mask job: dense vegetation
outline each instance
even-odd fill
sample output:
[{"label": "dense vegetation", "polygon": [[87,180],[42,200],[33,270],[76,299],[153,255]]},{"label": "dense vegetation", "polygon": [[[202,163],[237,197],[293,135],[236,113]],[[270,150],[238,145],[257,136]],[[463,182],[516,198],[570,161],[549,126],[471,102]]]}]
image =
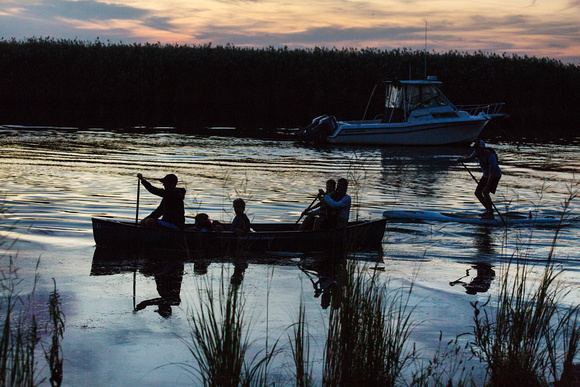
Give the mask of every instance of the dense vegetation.
[{"label": "dense vegetation", "polygon": [[[192,132],[207,126],[233,126],[241,128],[291,128],[305,125],[318,115],[331,114],[343,119],[361,119],[371,91],[377,81],[390,77],[422,79],[424,75],[425,53],[403,49],[384,51],[373,49],[331,49],[291,50],[284,48],[247,49],[228,46],[131,45],[34,38],[26,41],[0,40],[0,122],[5,124],[74,126],[90,127],[175,126]],[[580,66],[566,65],[556,60],[481,53],[470,54],[454,52],[427,55],[428,75],[436,75],[443,83],[443,92],[456,104],[502,102],[512,118],[487,126],[485,136],[513,134],[514,138],[542,136],[576,136],[576,124],[580,119]],[[376,99],[375,112],[379,112],[380,101]]]}]

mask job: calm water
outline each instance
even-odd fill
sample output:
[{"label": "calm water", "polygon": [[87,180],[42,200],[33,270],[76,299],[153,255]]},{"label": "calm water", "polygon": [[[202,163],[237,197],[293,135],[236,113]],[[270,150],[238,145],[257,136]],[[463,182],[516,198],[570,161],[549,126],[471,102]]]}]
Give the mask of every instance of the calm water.
[{"label": "calm water", "polygon": [[[337,279],[315,257],[290,253],[250,258],[247,265],[235,267],[226,258],[220,262],[186,262],[182,269],[181,302],[169,319],[160,316],[153,305],[134,314],[134,304],[158,297],[155,278],[163,268],[145,264],[105,262],[110,257],[94,248],[90,217],[136,218],[137,172],[155,179],[174,172],[187,190],[186,213],[191,218],[198,212],[207,212],[214,220],[232,219],[231,201],[239,196],[247,200],[247,212],[253,221],[296,221],[328,178],[348,177],[351,182],[350,193],[357,205],[352,215],[364,218],[380,217],[385,209],[410,209],[482,211],[472,193],[475,187],[469,173],[451,159],[468,154],[467,148],[331,148],[324,150],[303,147],[286,140],[265,140],[211,136],[189,136],[168,131],[153,134],[62,130],[1,130],[0,135],[0,193],[9,212],[0,222],[0,234],[13,244],[3,244],[17,254],[21,273],[29,280],[40,257],[39,300],[46,300],[54,277],[63,300],[66,319],[64,346],[66,385],[191,385],[192,376],[175,364],[193,361],[183,341],[189,338],[188,312],[198,306],[198,290],[225,277],[241,282],[256,344],[253,351],[261,350],[266,336],[287,343],[285,329],[296,320],[301,296],[306,301],[310,333],[319,345],[324,342],[328,297],[319,287]],[[554,229],[510,229],[506,235],[502,229],[468,225],[425,223],[391,223],[386,230],[382,252],[354,256],[360,263],[379,261],[380,276],[394,288],[414,283],[412,303],[417,326],[411,340],[427,352],[437,345],[440,330],[447,339],[470,329],[473,314],[470,302],[493,296],[506,261],[519,250],[532,264],[541,265],[549,255]],[[504,175],[495,198],[497,208],[528,212],[531,207],[542,215],[556,215],[570,192],[579,182],[576,172],[580,170],[580,145],[516,145],[495,143]],[[570,302],[579,302],[580,229],[577,223],[560,231],[555,257],[564,270],[562,278],[570,287]],[[283,382],[292,375],[290,351],[278,357],[272,373]],[[156,207],[159,199],[141,190],[139,214],[142,218]],[[315,376],[320,377],[320,348],[315,347]],[[580,202],[576,200],[569,206],[573,216],[580,215]],[[479,179],[476,164],[469,164],[472,170]]]}]

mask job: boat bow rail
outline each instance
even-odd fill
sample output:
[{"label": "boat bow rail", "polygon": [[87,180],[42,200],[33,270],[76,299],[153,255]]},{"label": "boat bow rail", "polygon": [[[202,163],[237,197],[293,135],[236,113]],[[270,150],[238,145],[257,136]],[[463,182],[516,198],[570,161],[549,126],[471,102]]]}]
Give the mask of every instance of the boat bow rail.
[{"label": "boat bow rail", "polygon": [[492,103],[490,104],[483,104],[465,105],[461,105],[457,107],[459,110],[464,111],[473,116],[481,115],[485,116],[489,118],[498,117],[502,117],[506,114],[500,113],[506,103]]}]

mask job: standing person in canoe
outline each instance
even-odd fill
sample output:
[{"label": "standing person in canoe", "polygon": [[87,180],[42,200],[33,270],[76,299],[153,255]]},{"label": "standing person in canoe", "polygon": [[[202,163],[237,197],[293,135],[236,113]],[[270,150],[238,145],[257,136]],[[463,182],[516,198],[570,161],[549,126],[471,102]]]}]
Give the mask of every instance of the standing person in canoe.
[{"label": "standing person in canoe", "polygon": [[169,174],[159,180],[163,184],[163,188],[157,188],[143,178],[142,174],[139,173],[137,176],[144,187],[151,193],[163,198],[158,207],[149,215],[141,221],[141,224],[153,228],[157,227],[161,228],[179,230],[183,230],[185,223],[184,198],[186,193],[185,188],[176,188],[178,180],[177,176],[173,174]]},{"label": "standing person in canoe", "polygon": [[486,211],[480,215],[482,219],[494,219],[494,208],[493,203],[490,197],[490,193],[495,193],[502,174],[499,166],[496,152],[492,149],[487,147],[484,141],[480,140],[476,140],[473,144],[474,151],[470,156],[458,159],[461,162],[473,160],[477,158],[479,162],[483,175],[479,181],[475,191],[475,195],[486,209]]}]

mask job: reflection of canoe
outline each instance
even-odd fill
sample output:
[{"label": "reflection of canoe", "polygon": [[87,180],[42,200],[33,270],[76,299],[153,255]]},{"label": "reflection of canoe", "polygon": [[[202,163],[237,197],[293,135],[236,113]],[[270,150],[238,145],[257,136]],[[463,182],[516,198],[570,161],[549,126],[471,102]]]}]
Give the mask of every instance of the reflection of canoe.
[{"label": "reflection of canoe", "polygon": [[100,247],[131,249],[197,250],[236,251],[323,251],[331,249],[354,250],[377,248],[381,246],[386,224],[386,219],[352,222],[346,229],[313,231],[298,231],[295,223],[253,223],[252,228],[256,231],[245,235],[239,236],[232,232],[203,232],[164,230],[149,229],[128,221],[92,218],[95,243]]},{"label": "reflection of canoe", "polygon": [[498,226],[504,226],[504,220],[508,225],[531,226],[556,226],[563,224],[560,218],[552,217],[544,217],[526,216],[525,214],[509,212],[510,213],[502,213],[503,220],[496,214],[495,219],[481,219],[477,214],[469,213],[457,213],[449,212],[443,213],[431,211],[411,210],[393,210],[393,211],[384,211],[383,216],[391,221],[398,220],[414,220],[444,222],[450,222]]}]

